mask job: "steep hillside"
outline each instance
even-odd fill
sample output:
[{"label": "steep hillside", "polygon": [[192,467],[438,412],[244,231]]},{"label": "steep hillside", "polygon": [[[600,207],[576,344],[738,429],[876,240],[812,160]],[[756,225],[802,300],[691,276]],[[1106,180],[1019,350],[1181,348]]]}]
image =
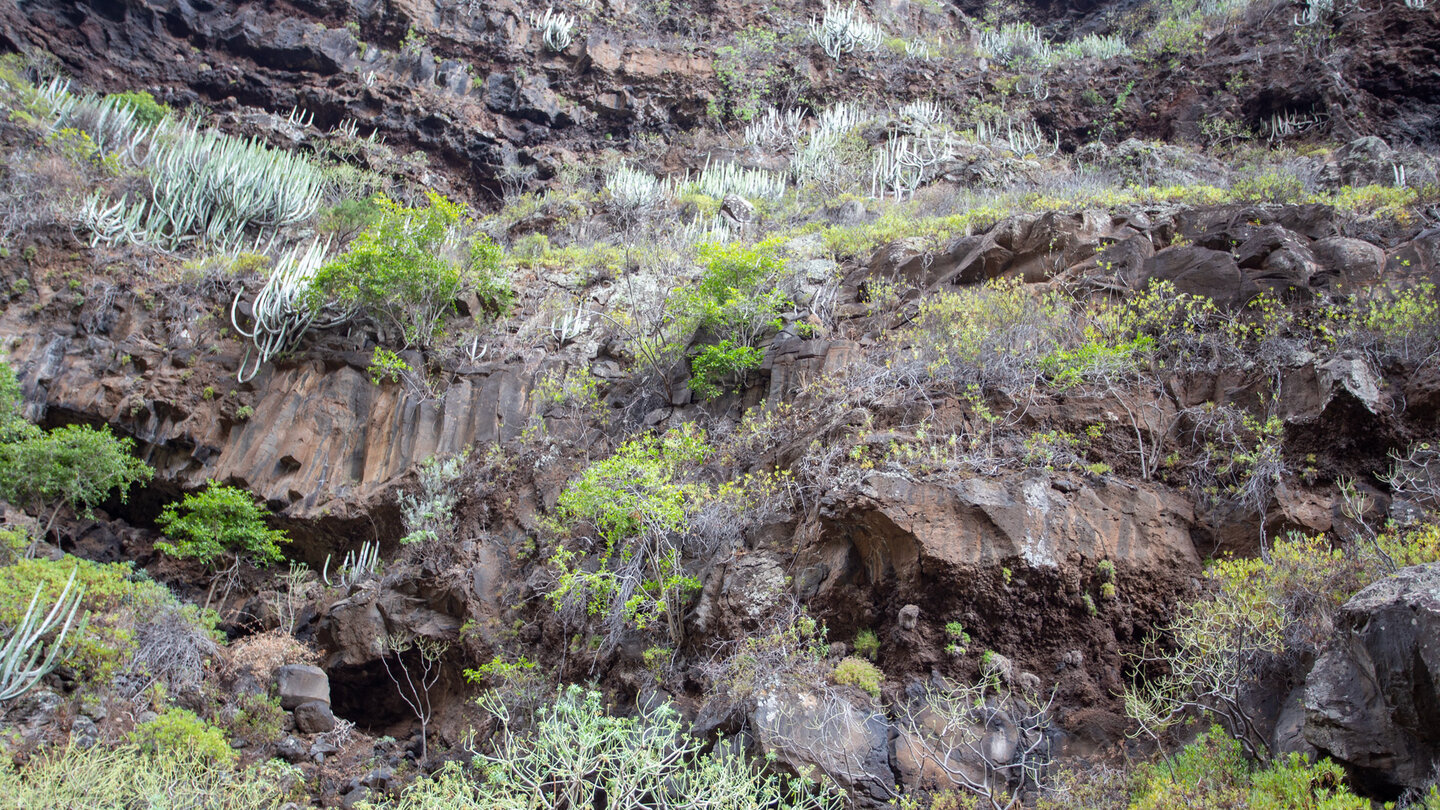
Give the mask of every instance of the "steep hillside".
[{"label": "steep hillside", "polygon": [[1440,559],[1440,14],[1432,3],[1159,2],[778,4],[635,2],[550,7],[464,0],[34,3],[0,7],[0,333],[13,379],[0,370],[0,629],[1,792],[26,806],[173,806],[666,807],[728,801],[738,807],[1291,807],[1301,794],[1336,807],[1435,802],[1433,582]]}]

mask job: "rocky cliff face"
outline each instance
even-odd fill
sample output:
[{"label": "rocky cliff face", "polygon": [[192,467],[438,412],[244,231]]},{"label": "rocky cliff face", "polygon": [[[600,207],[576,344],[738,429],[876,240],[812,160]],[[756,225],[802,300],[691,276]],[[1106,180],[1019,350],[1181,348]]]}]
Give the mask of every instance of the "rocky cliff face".
[{"label": "rocky cliff face", "polygon": [[[1439,17],[1394,2],[1355,11],[1330,33],[1322,59],[1254,7],[1197,55],[1162,52],[1078,61],[1030,87],[972,48],[956,58],[829,61],[782,10],[713,1],[668,16],[641,2],[596,7],[571,48],[547,50],[521,3],[123,0],[89,6],[39,0],[0,7],[0,47],[51,53],[78,82],[103,90],[144,88],[224,129],[325,156],[345,142],[347,167],[385,174],[410,198],[431,187],[501,212],[483,223],[515,260],[518,306],[498,327],[442,351],[402,353],[418,374],[380,384],[367,373],[378,336],[363,320],[309,336],[246,383],[235,381],[247,350],[228,322],[261,280],[208,272],[152,250],[90,246],[66,226],[18,233],[0,259],[0,331],[35,421],[102,423],[133,439],[158,473],[148,492],[54,533],[55,544],[106,559],[135,559],[189,593],[203,592],[199,570],[154,554],[158,506],[215,479],[258,494],[297,541],[291,556],[320,570],[369,541],[390,561],[380,573],[294,597],[294,585],[251,570],[222,607],[235,635],[282,628],[313,647],[328,679],[327,709],[375,734],[410,732],[411,714],[391,688],[388,637],[444,641],[433,732],[455,746],[478,719],[462,669],[526,655],[563,680],[597,679],[618,702],[673,698],[702,732],[754,730],[754,744],[797,772],[815,766],[871,806],[948,777],[919,753],[925,729],[885,713],[948,679],[996,678],[1010,689],[1053,690],[1054,734],[1040,735],[1008,704],[981,737],[1005,756],[1045,735],[1045,750],[1088,759],[1118,750],[1128,729],[1118,695],[1140,676],[1132,656],[1198,589],[1203,560],[1223,552],[1255,554],[1266,536],[1329,532],[1358,518],[1341,498],[1341,482],[1359,480],[1374,518],[1414,508],[1372,483],[1396,449],[1436,438],[1440,385],[1433,354],[1386,358],[1308,335],[1263,343],[1266,354],[1143,369],[1111,386],[937,384],[930,366],[900,385],[881,356],[930,303],[992,281],[1096,303],[1129,300],[1149,284],[1213,303],[1218,318],[1252,338],[1249,305],[1262,296],[1304,328],[1356,292],[1440,282],[1440,241],[1427,146],[1440,140]],[[716,120],[735,111],[742,68],[773,80],[747,100],[783,105],[879,95],[965,107],[1020,98],[1057,153],[965,143],[928,180],[969,197],[926,197],[889,209],[828,190],[772,221],[774,202],[690,194],[645,230],[620,214],[615,189],[565,181],[581,158],[680,172],[724,156],[781,166]],[[551,552],[570,545],[589,555],[603,547],[590,527],[557,525],[556,499],[574,475],[630,437],[685,424],[703,424],[722,451],[696,476],[707,485],[773,469],[795,474],[785,508],[729,521],[723,551],[685,562],[697,585],[668,648],[629,637],[611,649],[556,610]],[[1298,703],[1276,712],[1290,735],[1343,760],[1382,791],[1420,784],[1436,754],[1426,730],[1427,636],[1423,571],[1357,595]],[[797,271],[762,341],[763,363],[710,401],[691,392],[689,357],[713,336],[696,332],[661,369],[647,368],[632,318],[647,240],[668,245],[707,208],[738,241],[772,232]],[[829,671],[870,633],[883,684],[781,684],[726,702],[713,662],[800,607],[825,624],[831,644],[816,656]],[[1277,157],[1305,193],[1269,186],[1199,149],[1123,135],[1215,144],[1217,119],[1248,129],[1323,118],[1333,145]],[[1208,420],[1220,407],[1270,416],[1275,473],[1241,505],[1205,467],[1223,453]],[[403,549],[398,495],[414,491],[418,463],[469,451],[445,548]],[[873,13],[913,29],[963,33],[978,4],[891,3]],[[935,435],[994,436],[999,421],[1007,431],[984,464],[908,465]],[[1025,17],[1083,34],[1129,4],[1027,3]],[[871,149],[902,130],[872,124],[835,149]],[[963,221],[918,236],[902,227],[937,212]],[[652,286],[685,282],[694,268],[666,264]],[[1110,184],[1078,204],[1064,194],[1098,176]],[[582,402],[555,387],[573,371],[589,386]],[[451,327],[471,330],[473,302],[458,301]],[[288,757],[312,763],[315,750],[295,740]],[[281,619],[280,595],[304,603]]]}]

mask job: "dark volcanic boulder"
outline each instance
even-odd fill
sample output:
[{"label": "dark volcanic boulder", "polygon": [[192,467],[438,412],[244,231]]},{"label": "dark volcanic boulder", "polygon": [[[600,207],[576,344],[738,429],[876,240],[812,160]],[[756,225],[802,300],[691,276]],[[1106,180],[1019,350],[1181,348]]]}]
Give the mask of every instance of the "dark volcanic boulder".
[{"label": "dark volcanic boulder", "polygon": [[1362,590],[1344,605],[1337,620],[1336,637],[1306,679],[1305,699],[1306,715],[1304,737],[1321,752],[1347,764],[1372,790],[1389,791],[1431,783],[1440,757],[1440,578],[1440,563],[1407,568]]},{"label": "dark volcanic boulder", "polygon": [[1231,308],[1241,304],[1257,291],[1255,287],[1244,283],[1244,276],[1233,255],[1227,252],[1192,245],[1169,248],[1161,251],[1145,261],[1144,269],[1146,281],[1170,281],[1178,292],[1207,297],[1223,308]]}]

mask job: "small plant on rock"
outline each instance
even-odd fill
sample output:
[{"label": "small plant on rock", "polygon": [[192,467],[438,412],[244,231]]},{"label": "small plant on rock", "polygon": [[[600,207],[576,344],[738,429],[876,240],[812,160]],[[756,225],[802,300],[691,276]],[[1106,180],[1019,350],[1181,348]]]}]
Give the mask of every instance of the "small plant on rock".
[{"label": "small plant on rock", "polygon": [[856,653],[871,661],[875,660],[879,652],[879,639],[873,630],[866,629],[860,631],[855,638],[854,646]]},{"label": "small plant on rock", "polygon": [[836,684],[843,685],[853,685],[865,691],[873,697],[878,699],[880,695],[880,686],[884,678],[883,674],[880,669],[870,662],[854,657],[847,657],[839,662],[836,666],[832,677]]}]

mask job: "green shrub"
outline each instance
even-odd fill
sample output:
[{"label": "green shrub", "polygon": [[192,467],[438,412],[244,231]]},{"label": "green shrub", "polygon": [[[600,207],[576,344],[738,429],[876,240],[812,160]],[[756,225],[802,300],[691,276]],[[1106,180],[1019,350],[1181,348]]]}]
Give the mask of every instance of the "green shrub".
[{"label": "green shrub", "polygon": [[132,91],[109,94],[105,97],[107,101],[119,108],[128,108],[134,111],[137,123],[144,126],[151,126],[159,123],[170,114],[170,109],[167,105],[157,102],[153,96],[147,91]]},{"label": "green shrub", "polygon": [[408,363],[395,352],[376,345],[373,351],[370,363],[367,369],[367,374],[373,384],[380,385],[387,380],[392,383],[398,382],[403,376],[413,370]]},{"label": "green shrub", "polygon": [[610,457],[590,464],[557,498],[559,518],[566,524],[591,527],[605,542],[594,565],[588,565],[574,552],[562,547],[550,558],[559,575],[549,597],[557,611],[575,610],[589,616],[606,616],[612,630],[608,639],[615,644],[617,628],[645,629],[663,620],[673,636],[679,634],[680,608],[699,587],[699,581],[684,571],[676,538],[688,529],[691,511],[712,495],[706,487],[687,479],[687,474],[712,452],[702,432],[689,426],[659,436],[645,436],[622,445]]},{"label": "green shrub", "polygon": [[592,463],[559,496],[557,503],[563,519],[587,523],[595,527],[606,540],[613,543],[653,530],[668,532],[679,531],[686,523],[686,505],[703,495],[697,485],[683,482],[681,475],[689,465],[701,463],[712,451],[702,431],[688,428],[669,431],[661,437],[643,436],[622,445],[608,458]]},{"label": "green shrub", "polygon": [[72,810],[76,808],[205,808],[209,810],[275,810],[291,800],[292,787],[299,778],[298,770],[276,759],[242,771],[204,761],[184,749],[160,751],[158,755],[148,755],[134,745],[111,748],[96,746],[83,750],[75,748],[44,748],[20,766],[0,768],[0,792],[7,806],[35,810]]},{"label": "green shrub", "polygon": [[183,608],[165,587],[146,578],[128,563],[103,564],[68,556],[56,561],[45,559],[22,559],[0,568],[0,626],[15,627],[39,585],[41,604],[54,604],[73,571],[76,575],[74,586],[85,591],[79,609],[90,616],[85,624],[72,630],[70,641],[75,646],[67,661],[83,683],[103,689],[129,665],[137,644],[137,629],[148,622],[180,618],[198,627],[204,625],[198,610]]},{"label": "green shrub", "polygon": [[318,213],[316,229],[322,233],[334,234],[341,239],[347,239],[375,224],[382,214],[382,208],[372,196],[358,199],[347,199]]},{"label": "green shrub", "polygon": [[429,346],[443,334],[443,319],[454,311],[457,298],[471,290],[491,316],[504,315],[515,296],[503,271],[501,250],[485,235],[473,230],[474,223],[465,206],[430,192],[427,208],[407,208],[379,194],[374,199],[379,211],[374,222],[357,237],[340,257],[318,269],[308,296],[316,311],[326,305],[359,308],[398,331],[407,345]]},{"label": "green shrub", "polygon": [[269,528],[264,524],[269,512],[257,504],[250,493],[242,489],[210,481],[202,492],[186,495],[180,503],[171,503],[164,508],[157,522],[171,540],[158,542],[156,548],[172,556],[195,559],[214,569],[221,558],[228,557],[237,565],[244,559],[261,566],[278,562],[284,558],[279,544],[290,542],[284,532]]},{"label": "green shrub", "polygon": [[725,339],[718,344],[704,347],[691,361],[692,377],[688,384],[692,391],[706,399],[713,399],[726,392],[720,383],[730,378],[742,378],[745,372],[758,368],[763,364],[764,352],[758,348],[734,344],[733,340]]},{"label": "green shrub", "polygon": [[686,303],[698,318],[699,326],[710,330],[717,337],[745,347],[753,347],[766,332],[779,330],[783,325],[780,314],[791,306],[791,302],[779,288],[788,265],[781,255],[778,239],[751,245],[734,243],[701,245],[698,256],[706,268],[698,285]]},{"label": "green shrub", "polygon": [[[1333,620],[1341,605],[1362,588],[1389,574],[1396,567],[1440,561],[1440,527],[1427,524],[1407,529],[1386,531],[1372,541],[1336,548],[1327,538],[1295,535],[1276,541],[1269,550],[1269,562],[1259,558],[1225,558],[1212,563],[1205,573],[1208,588],[1198,600],[1181,606],[1163,644],[1158,637],[1147,642],[1143,663],[1168,673],[1126,691],[1126,711],[1149,733],[1157,735],[1189,715],[1198,704],[1234,728],[1244,728],[1245,684],[1258,682],[1282,656],[1314,656],[1333,634]],[[1264,750],[1266,741],[1244,737],[1239,741],[1255,754]]]},{"label": "green shrub", "polygon": [[13,370],[8,364],[0,363],[0,444],[6,444],[32,437],[40,433],[40,429],[24,418],[23,409],[23,395],[18,381]]},{"label": "green shrub", "polygon": [[687,733],[677,711],[668,704],[644,706],[632,717],[617,717],[607,712],[598,693],[570,685],[534,714],[537,720],[527,729],[514,728],[494,755],[481,755],[476,761],[484,770],[473,769],[454,759],[432,775],[407,785],[398,804],[399,810],[492,810],[496,808],[583,808],[621,805],[617,792],[625,791],[625,806],[693,806],[787,810],[840,810],[842,798],[833,791],[774,773],[738,755],[721,756],[705,751],[706,742]]},{"label": "green shrub", "polygon": [[855,653],[871,661],[875,660],[879,652],[879,639],[873,630],[865,629],[858,632],[854,642]]},{"label": "green shrub", "polygon": [[835,683],[841,685],[853,685],[863,690],[878,699],[880,695],[880,686],[884,678],[883,674],[880,669],[870,662],[854,657],[846,657],[837,664],[832,676]]},{"label": "green shrub", "polygon": [[233,765],[237,757],[223,731],[207,723],[192,712],[182,708],[171,708],[151,721],[137,725],[132,733],[132,739],[142,751],[153,756],[175,756],[178,751],[201,761],[218,766]]},{"label": "green shrub", "polygon": [[1344,786],[1345,772],[1331,760],[1308,764],[1298,752],[1271,762],[1263,769],[1253,770],[1239,742],[1229,737],[1218,727],[1214,727],[1172,757],[1138,769],[1134,785],[1130,810],[1189,810],[1193,808],[1245,807],[1255,810],[1289,810],[1294,807],[1315,810],[1369,810],[1371,802],[1354,795]]},{"label": "green shrub", "polygon": [[284,735],[284,725],[288,715],[281,705],[278,697],[257,692],[241,692],[234,695],[231,708],[232,712],[224,724],[228,732],[253,744],[279,740]]},{"label": "green shrub", "polygon": [[130,454],[134,446],[133,439],[113,437],[108,427],[98,429],[85,425],[66,425],[45,433],[34,431],[17,441],[0,445],[0,497],[38,512],[46,505],[52,505],[52,512],[41,534],[48,533],[62,506],[68,506],[86,516],[113,492],[124,502],[132,484],[148,482],[154,471],[150,467]]}]

